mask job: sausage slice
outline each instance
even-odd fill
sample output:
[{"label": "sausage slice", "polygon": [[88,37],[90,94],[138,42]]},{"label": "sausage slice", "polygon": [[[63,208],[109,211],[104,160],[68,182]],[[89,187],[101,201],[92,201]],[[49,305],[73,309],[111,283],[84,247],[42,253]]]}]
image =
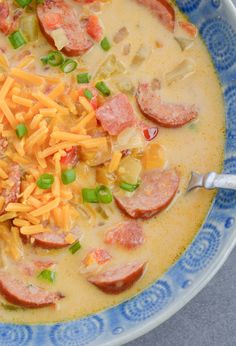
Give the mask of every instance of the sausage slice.
[{"label": "sausage slice", "polygon": [[174,104],[170,103],[162,102],[160,96],[154,92],[149,84],[145,83],[139,85],[138,90],[136,96],[137,101],[140,108],[142,112],[145,116],[163,127],[172,128],[180,127],[195,119],[198,115],[198,111],[194,105],[189,106],[189,105]]},{"label": "sausage slice", "polygon": [[156,16],[167,29],[172,32],[174,31],[175,21],[175,13],[174,9],[171,5],[167,0],[137,0],[137,2],[145,6],[150,9],[152,13]]},{"label": "sausage slice", "polygon": [[119,224],[107,233],[105,237],[105,242],[109,244],[118,244],[128,249],[135,248],[143,244],[144,240],[144,236],[142,226],[141,224],[134,220],[129,220],[131,221],[124,222]]},{"label": "sausage slice", "polygon": [[43,260],[37,259],[39,260],[34,260],[31,262],[22,263],[18,263],[18,267],[22,272],[24,274],[28,276],[33,276],[38,271],[42,270],[47,269],[54,265],[55,263],[54,261],[47,259],[49,260]]},{"label": "sausage slice", "polygon": [[10,8],[8,3],[6,2],[8,1],[4,1],[0,3],[0,30],[4,35],[8,35],[10,33],[12,26],[12,19],[10,16]]},{"label": "sausage slice", "polygon": [[46,233],[40,233],[36,234],[32,237],[30,237],[34,239],[34,245],[40,247],[44,249],[60,249],[66,247],[70,245],[71,244],[66,241],[66,234],[62,233],[48,232],[44,232]]},{"label": "sausage slice", "polygon": [[9,187],[5,188],[2,192],[2,196],[4,197],[5,201],[3,208],[0,211],[0,215],[4,213],[5,209],[9,203],[14,202],[12,203],[17,202],[19,194],[20,194],[21,178],[20,166],[16,164],[11,164],[9,172],[9,179],[8,177],[9,183]]},{"label": "sausage slice", "polygon": [[100,107],[96,111],[96,115],[97,119],[101,122],[103,128],[111,135],[117,135],[125,129],[125,128],[135,126],[136,120],[133,108],[127,96],[123,93],[119,93],[107,101]]},{"label": "sausage slice", "polygon": [[161,171],[157,169],[144,173],[141,179],[142,182],[140,186],[134,193],[130,198],[124,195],[115,194],[115,198],[119,208],[131,217],[136,219],[137,218],[149,219],[150,218],[163,209],[168,206],[174,197],[178,189],[179,183],[179,177],[174,169],[170,169]]},{"label": "sausage slice", "polygon": [[129,263],[112,269],[107,271],[100,274],[95,275],[88,278],[88,281],[93,284],[101,290],[106,293],[113,294],[118,294],[124,291],[132,286],[142,275],[144,271],[146,266],[146,262],[132,262],[134,263]]},{"label": "sausage slice", "polygon": [[42,4],[37,5],[37,14],[42,32],[48,41],[51,45],[56,46],[53,38],[53,34],[55,30],[59,29],[63,30],[68,42],[62,50],[67,56],[76,56],[84,54],[88,50],[93,46],[93,42],[89,38],[86,32],[86,30],[75,9],[63,0],[45,0]]},{"label": "sausage slice", "polygon": [[5,297],[8,302],[27,308],[36,308],[45,307],[50,305],[54,305],[56,302],[64,297],[61,293],[57,292],[50,292],[45,290],[41,288],[30,284],[26,284],[23,282],[15,278],[9,274],[5,272],[0,272],[0,293]]}]

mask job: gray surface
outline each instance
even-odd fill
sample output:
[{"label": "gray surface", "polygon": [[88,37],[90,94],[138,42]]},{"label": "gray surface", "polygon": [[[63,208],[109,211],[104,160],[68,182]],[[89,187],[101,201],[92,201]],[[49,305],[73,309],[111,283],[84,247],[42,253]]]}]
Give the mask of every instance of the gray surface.
[{"label": "gray surface", "polygon": [[134,341],[127,344],[126,346],[212,346],[236,346],[236,248],[225,264],[210,283],[188,304],[174,316],[159,327],[142,337]]}]

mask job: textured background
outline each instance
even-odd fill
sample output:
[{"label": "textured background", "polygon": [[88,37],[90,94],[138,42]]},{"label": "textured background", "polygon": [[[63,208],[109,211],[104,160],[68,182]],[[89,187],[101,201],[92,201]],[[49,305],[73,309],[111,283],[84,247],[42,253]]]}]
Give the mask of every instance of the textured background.
[{"label": "textured background", "polygon": [[188,304],[172,318],[151,332],[136,340],[127,344],[126,346],[216,346],[236,346],[236,248],[225,264],[211,282]]}]

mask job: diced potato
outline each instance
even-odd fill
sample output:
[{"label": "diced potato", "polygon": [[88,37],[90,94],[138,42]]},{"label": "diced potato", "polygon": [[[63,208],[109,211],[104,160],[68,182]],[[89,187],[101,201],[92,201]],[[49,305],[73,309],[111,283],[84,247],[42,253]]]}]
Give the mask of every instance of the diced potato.
[{"label": "diced potato", "polygon": [[194,73],[195,71],[195,62],[189,59],[185,59],[171,71],[166,74],[165,77],[167,84],[169,85],[174,82],[185,78]]},{"label": "diced potato", "polygon": [[80,162],[77,168],[78,183],[83,187],[94,187],[96,184],[96,171],[94,168],[90,167],[86,164],[82,162]]},{"label": "diced potato", "polygon": [[109,150],[98,150],[100,151],[94,150],[89,150],[85,148],[81,148],[80,156],[82,161],[86,161],[84,162],[89,166],[94,167],[102,164],[106,162],[111,159],[111,151]]},{"label": "diced potato", "polygon": [[116,179],[116,175],[113,173],[109,173],[108,171],[108,167],[98,167],[96,170],[96,177],[97,183],[105,185],[110,185],[114,183]]},{"label": "diced potato", "polygon": [[123,50],[123,55],[126,56],[130,54],[131,49],[131,45],[132,44],[128,43],[124,45]]},{"label": "diced potato", "polygon": [[150,56],[151,52],[151,48],[149,46],[142,44],[139,48],[134,57],[131,64],[138,65],[142,63]]},{"label": "diced potato", "polygon": [[58,28],[58,29],[52,31],[51,34],[51,35],[53,38],[55,45],[59,51],[63,49],[64,47],[68,45],[69,42],[65,32],[62,28]]},{"label": "diced potato", "polygon": [[142,170],[142,166],[141,161],[137,159],[130,156],[129,156],[122,159],[120,165],[118,169],[118,173],[120,180],[126,182],[130,184],[136,184],[138,181]]},{"label": "diced potato", "polygon": [[161,168],[160,169],[164,167],[166,162],[165,157],[164,149],[163,148],[160,144],[156,143],[152,143],[154,144],[150,144],[146,150],[142,159],[142,162],[145,169],[148,170],[159,168]]},{"label": "diced potato", "polygon": [[130,149],[143,149],[145,145],[145,142],[144,137],[140,129],[135,127],[131,127],[133,128],[127,128],[124,130],[118,135],[116,143],[113,144],[113,148],[120,151]]},{"label": "diced potato", "polygon": [[126,27],[123,27],[114,35],[113,40],[114,42],[118,44],[119,43],[125,39],[128,35],[129,33]]},{"label": "diced potato", "polygon": [[182,50],[184,50],[188,49],[193,45],[194,41],[198,34],[198,30],[197,29],[193,24],[186,22],[177,22],[175,28],[174,36],[176,40],[180,46]]},{"label": "diced potato", "polygon": [[128,94],[133,95],[135,91],[135,88],[133,83],[130,79],[123,76],[122,75],[122,79],[118,80],[116,84],[118,89],[122,92]]},{"label": "diced potato", "polygon": [[112,76],[123,73],[125,70],[125,68],[121,62],[117,60],[116,56],[112,54],[113,55],[108,56],[108,57],[99,68],[95,76],[95,79],[106,79],[111,77]]}]

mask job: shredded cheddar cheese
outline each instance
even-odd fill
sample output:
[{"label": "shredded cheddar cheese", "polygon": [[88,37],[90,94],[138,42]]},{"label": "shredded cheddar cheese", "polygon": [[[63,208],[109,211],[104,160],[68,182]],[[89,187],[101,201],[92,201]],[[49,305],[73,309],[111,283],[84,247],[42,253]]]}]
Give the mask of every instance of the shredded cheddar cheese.
[{"label": "shredded cheddar cheese", "polygon": [[15,77],[28,83],[31,84],[38,86],[42,85],[44,83],[44,79],[42,77],[38,76],[35,74],[24,71],[18,68],[12,68],[11,71],[11,76]]},{"label": "shredded cheddar cheese", "polygon": [[8,76],[3,85],[0,91],[0,97],[1,99],[5,99],[5,98],[7,95],[14,82],[14,79]]},{"label": "shredded cheddar cheese", "polygon": [[5,211],[14,212],[28,212],[32,210],[31,206],[26,205],[19,203],[9,203],[5,209],[7,210]]},{"label": "shredded cheddar cheese", "polygon": [[[95,153],[102,148],[104,151],[109,146],[106,136],[93,138],[88,132],[97,126],[96,115],[94,110],[87,97],[80,96],[77,90],[72,91],[65,94],[66,84],[56,77],[43,76],[27,71],[27,67],[34,62],[34,56],[25,56],[16,67],[11,68],[0,82],[0,136],[6,139],[9,144],[4,157],[0,159],[0,190],[14,188],[14,181],[8,180],[12,164],[20,165],[24,172],[21,181],[20,191],[15,201],[6,202],[4,196],[0,196],[0,210],[4,209],[4,213],[0,216],[0,222],[12,221],[11,233],[12,241],[6,236],[9,252],[16,261],[22,257],[22,249],[19,234],[30,236],[44,232],[52,232],[51,225],[59,227],[61,232],[66,233],[66,242],[71,245],[76,239],[71,230],[74,220],[82,216],[80,211],[75,209],[74,204],[77,200],[80,204],[81,187],[77,181],[70,185],[64,185],[61,176],[68,155],[73,155],[74,147],[78,148],[78,156],[81,150],[89,150]],[[44,190],[37,183],[40,176],[46,173],[54,175],[54,181],[51,187]],[[92,206],[83,207],[84,213],[88,216],[90,224],[95,224],[96,212]],[[28,131],[20,138],[16,135],[16,127],[19,123],[24,125]],[[118,153],[113,156],[110,165],[113,171],[119,163]]]},{"label": "shredded cheddar cheese", "polygon": [[35,217],[41,216],[42,215],[48,212],[49,212],[54,209],[59,205],[60,199],[61,198],[55,198],[54,200],[41,207],[36,210],[33,211],[29,214]]},{"label": "shredded cheddar cheese", "polygon": [[15,95],[12,96],[12,101],[17,104],[20,105],[27,107],[32,107],[33,105],[33,101],[29,99],[25,98]]},{"label": "shredded cheddar cheese", "polygon": [[115,151],[113,154],[111,161],[109,165],[108,171],[110,172],[108,173],[112,173],[114,172],[118,169],[120,162],[120,161],[122,157],[122,153],[118,151]]},{"label": "shredded cheddar cheese", "polygon": [[46,228],[41,225],[35,225],[31,226],[24,226],[20,228],[20,233],[24,235],[33,235],[39,233],[47,232],[49,231],[48,228]]}]

